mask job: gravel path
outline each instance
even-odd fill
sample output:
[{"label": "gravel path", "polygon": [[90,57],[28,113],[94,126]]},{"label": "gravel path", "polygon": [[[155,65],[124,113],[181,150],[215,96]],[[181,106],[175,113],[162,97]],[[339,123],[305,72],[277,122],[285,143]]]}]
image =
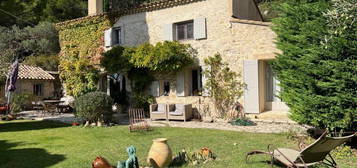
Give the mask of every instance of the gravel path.
[{"label": "gravel path", "polygon": [[[239,131],[243,132],[264,133],[280,133],[292,131],[303,132],[308,128],[295,123],[289,122],[284,122],[253,120],[257,124],[253,126],[236,126],[224,121],[218,121],[211,123],[206,122],[190,121],[186,122],[180,121],[172,121],[168,122],[163,120],[155,121],[148,120],[149,125],[155,127],[169,127],[192,128],[213,129],[222,130]],[[42,116],[38,113],[34,111],[27,111],[19,114],[25,119],[38,120],[46,120],[57,121],[71,124],[74,121],[78,121],[73,114],[63,114],[52,116]],[[128,122],[127,119],[121,119],[121,123],[127,125]]]},{"label": "gravel path", "polygon": [[223,130],[237,131],[244,132],[265,133],[281,133],[285,132],[294,131],[302,132],[306,130],[307,128],[297,124],[291,123],[265,122],[267,121],[261,122],[263,121],[255,121],[256,125],[254,126],[236,126],[226,122],[220,121],[212,123],[199,122],[193,121],[188,122],[170,121],[171,122],[163,121],[149,121],[149,124],[152,126],[164,127],[165,126],[173,127],[192,128],[214,129]]}]

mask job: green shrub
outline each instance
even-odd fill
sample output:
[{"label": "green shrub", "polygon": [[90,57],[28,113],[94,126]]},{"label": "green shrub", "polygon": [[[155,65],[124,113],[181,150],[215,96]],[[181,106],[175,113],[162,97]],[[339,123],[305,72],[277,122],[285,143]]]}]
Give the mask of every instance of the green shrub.
[{"label": "green shrub", "polygon": [[18,113],[24,110],[26,105],[28,105],[29,104],[31,99],[31,95],[27,94],[17,94],[13,95],[13,96],[11,100],[10,111],[13,115],[14,114]]},{"label": "green shrub", "polygon": [[95,122],[104,118],[101,118],[105,116],[109,116],[113,113],[112,110],[113,101],[111,97],[109,97],[106,93],[102,92],[96,92],[91,92],[83,95],[79,97],[75,100],[75,113],[76,117],[79,117],[85,119],[86,121]]},{"label": "green shrub", "polygon": [[149,112],[149,108],[150,104],[154,104],[155,102],[155,98],[153,96],[145,94],[146,93],[136,93],[136,95],[135,93],[133,97],[135,100],[135,108],[140,108],[144,109],[144,110],[146,113]]}]

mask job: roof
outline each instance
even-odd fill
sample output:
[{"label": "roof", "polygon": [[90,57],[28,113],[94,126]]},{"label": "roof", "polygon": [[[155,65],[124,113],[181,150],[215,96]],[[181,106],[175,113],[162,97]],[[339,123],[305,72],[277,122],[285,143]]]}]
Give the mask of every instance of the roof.
[{"label": "roof", "polygon": [[39,67],[32,66],[21,64],[20,63],[19,70],[18,79],[24,79],[41,80],[55,80],[55,79],[52,75],[41,68]]},{"label": "roof", "polygon": [[114,16],[126,15],[144,12],[153,11],[161,9],[173,7],[187,4],[202,1],[206,1],[204,0],[157,0],[159,1],[155,1],[141,4],[134,7],[129,8],[120,10],[121,11],[115,11],[106,13],[102,13],[94,15],[87,16],[70,20],[62,22],[56,23],[57,26],[59,26],[73,22],[83,20],[94,17],[101,16],[109,15]]}]

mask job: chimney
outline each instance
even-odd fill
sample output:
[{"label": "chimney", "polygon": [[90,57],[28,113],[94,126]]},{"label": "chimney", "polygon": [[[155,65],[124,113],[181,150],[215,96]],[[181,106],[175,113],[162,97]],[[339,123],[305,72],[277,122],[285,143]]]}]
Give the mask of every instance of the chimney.
[{"label": "chimney", "polygon": [[88,0],[88,14],[89,16],[94,15],[100,14],[103,13],[103,0]]}]

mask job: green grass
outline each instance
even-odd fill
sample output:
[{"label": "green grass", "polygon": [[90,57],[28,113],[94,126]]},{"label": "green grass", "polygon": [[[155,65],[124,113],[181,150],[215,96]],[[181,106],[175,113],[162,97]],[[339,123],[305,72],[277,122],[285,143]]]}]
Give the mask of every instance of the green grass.
[{"label": "green grass", "polygon": [[[7,168],[88,168],[96,156],[102,156],[109,160],[111,164],[116,165],[118,160],[124,160],[128,157],[125,151],[127,146],[134,145],[137,149],[137,154],[141,165],[147,165],[145,161],[148,152],[154,138],[165,137],[169,139],[168,143],[175,154],[183,148],[190,150],[199,149],[203,147],[208,147],[218,156],[217,160],[200,166],[202,167],[227,168],[233,168],[240,167],[245,168],[270,167],[265,161],[269,159],[267,156],[252,156],[253,163],[247,165],[244,161],[245,153],[254,149],[266,149],[267,144],[275,144],[281,147],[296,147],[294,143],[288,140],[284,134],[261,134],[203,129],[170,128],[170,127],[155,128],[149,132],[141,132],[129,133],[127,126],[103,127],[99,128],[95,127],[91,128],[73,127],[58,123],[42,121],[18,121],[14,122],[0,122],[0,168]],[[352,164],[357,162],[356,157],[348,160],[339,161],[342,167],[353,167]],[[194,167],[191,164],[182,167]]]}]

